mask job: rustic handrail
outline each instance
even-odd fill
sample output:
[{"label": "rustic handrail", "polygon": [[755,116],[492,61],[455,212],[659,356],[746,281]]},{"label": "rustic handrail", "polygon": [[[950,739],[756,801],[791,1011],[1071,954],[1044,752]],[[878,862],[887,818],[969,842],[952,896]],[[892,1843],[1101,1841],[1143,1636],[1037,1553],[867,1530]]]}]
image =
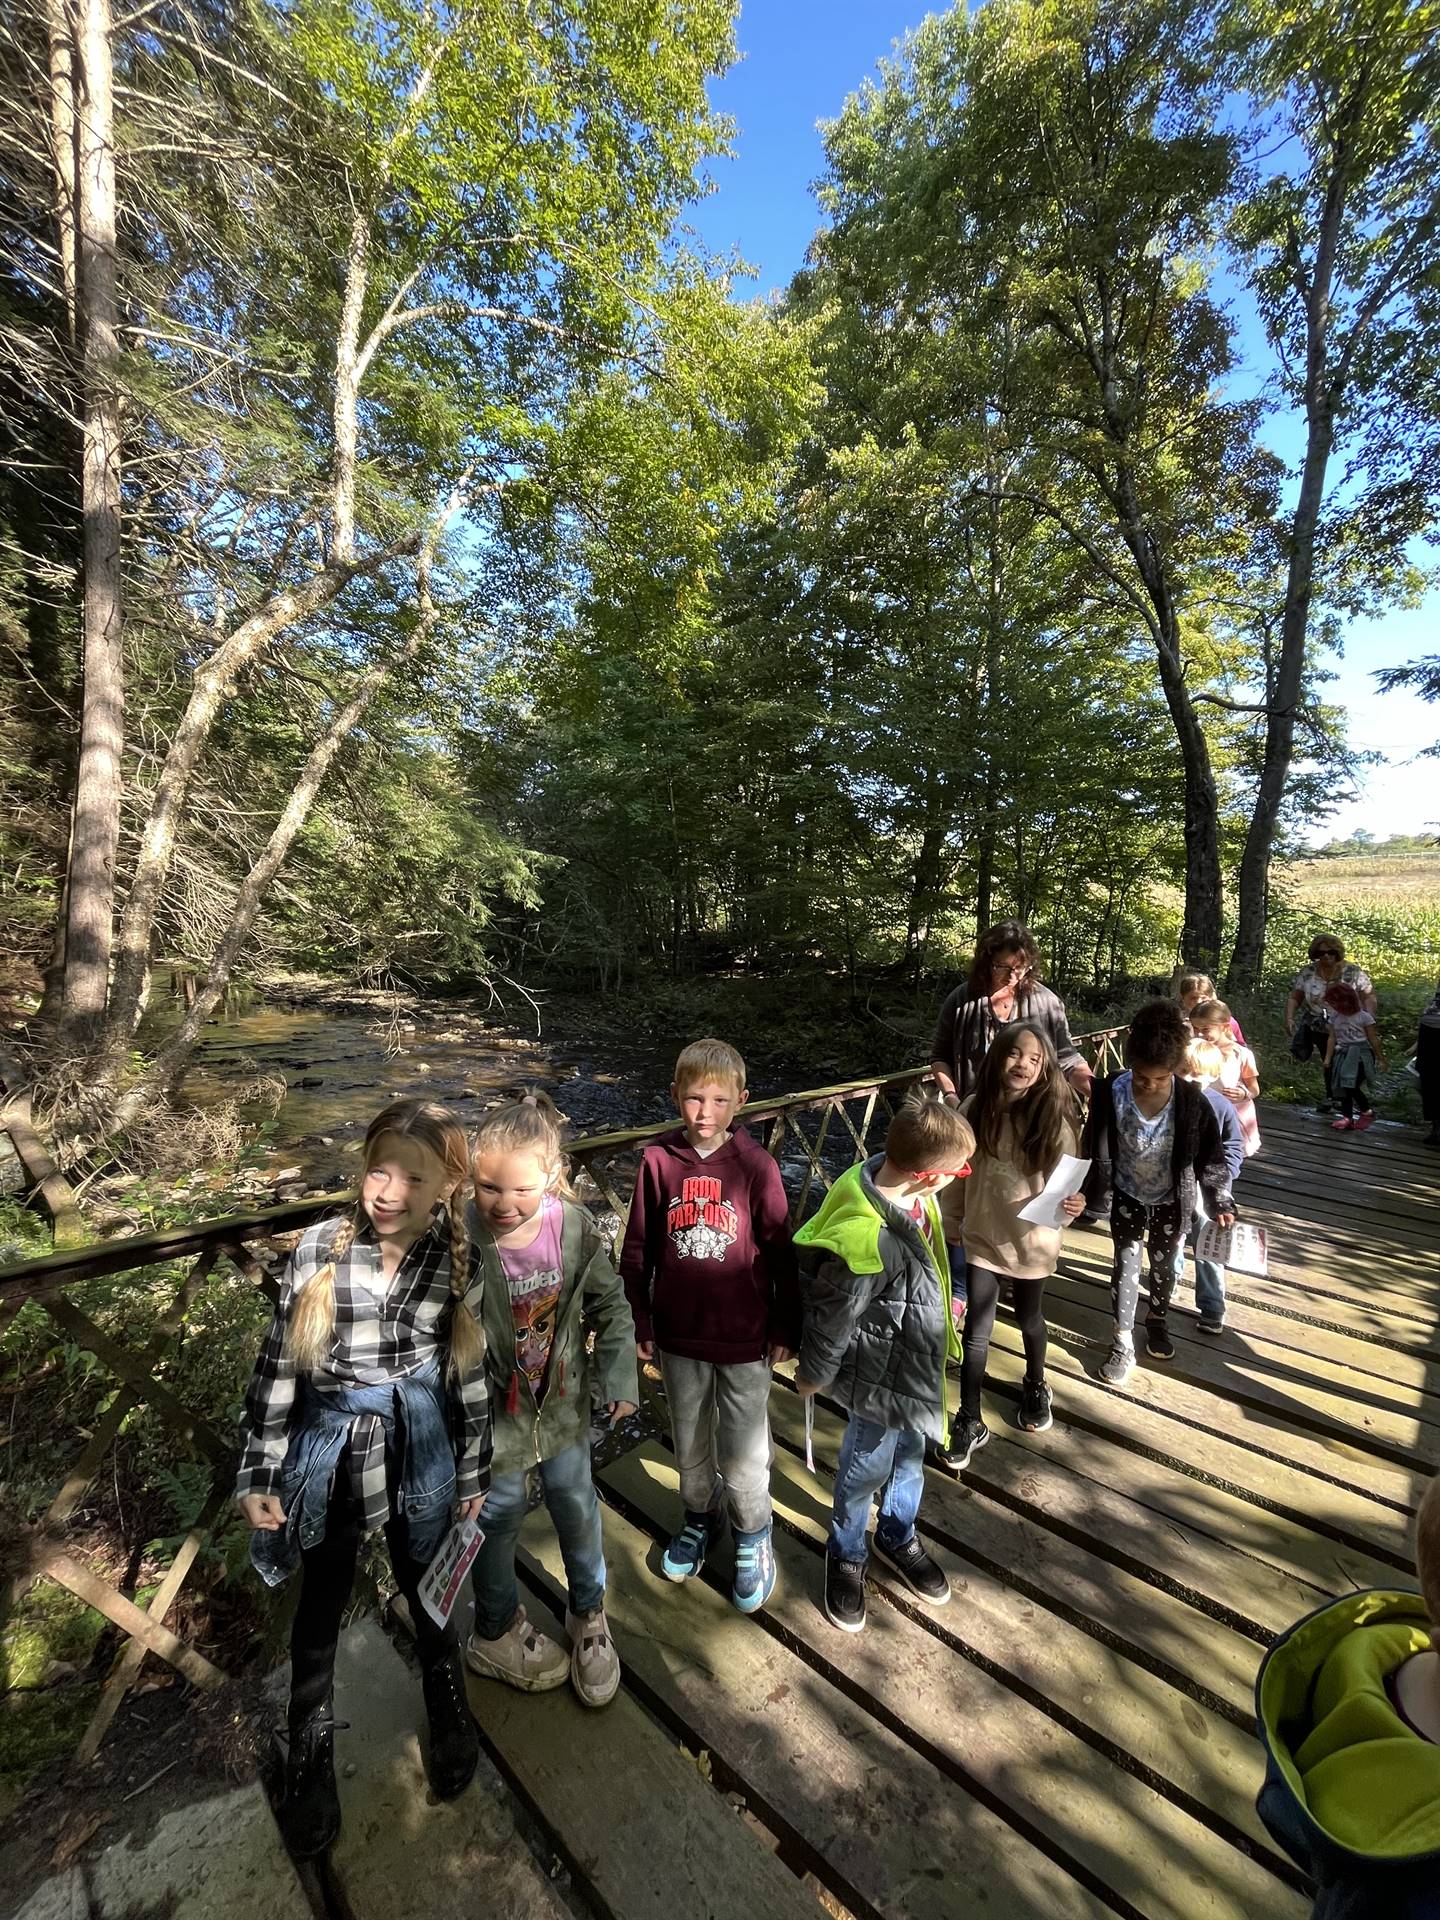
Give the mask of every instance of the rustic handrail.
[{"label": "rustic handrail", "polygon": [[[217,1686],[226,1676],[163,1624],[208,1535],[227,1506],[235,1470],[229,1440],[178,1399],[158,1374],[182,1333],[191,1306],[223,1258],[273,1299],[279,1296],[274,1270],[283,1239],[356,1198],[353,1189],[240,1215],[60,1251],[0,1270],[0,1330],[30,1301],[113,1376],[118,1388],[38,1526],[31,1531],[13,1592],[24,1591],[37,1576],[51,1578],[103,1612],[127,1636],[75,1757],[78,1765],[92,1758],[126,1692],[138,1676],[147,1653],[156,1653],[198,1686]],[[212,1469],[208,1498],[160,1587],[145,1610],[66,1551],[64,1529],[82,1501],[129,1411],[142,1402]],[[825,1151],[832,1136],[849,1164],[869,1153],[871,1128],[879,1113],[891,1114],[907,1089],[930,1075],[928,1065],[751,1102],[736,1117],[766,1133],[766,1147],[779,1160],[799,1156],[805,1168],[791,1211],[800,1219],[816,1181],[828,1188],[839,1155]],[[193,1258],[180,1280],[169,1305],[131,1350],[64,1297],[66,1288],[88,1279]],[[588,1187],[615,1216],[615,1232],[622,1231],[629,1204],[615,1163],[638,1157],[646,1143],[675,1126],[673,1120],[581,1138],[566,1149],[582,1200]],[[1076,1036],[1103,1069],[1116,1056],[1117,1027]],[[805,1124],[806,1115],[819,1115],[812,1137]],[[863,1101],[858,1120],[846,1109]]]},{"label": "rustic handrail", "polygon": [[[77,1281],[249,1243],[300,1229],[355,1200],[355,1189],[346,1189],[262,1210],[71,1248],[0,1268],[0,1301],[16,1295],[38,1300]],[[753,1125],[789,1113],[812,1111],[864,1097],[875,1091],[882,1096],[901,1091],[929,1076],[928,1065],[751,1102],[737,1112],[736,1119]],[[640,1151],[648,1142],[675,1127],[674,1117],[642,1127],[586,1136],[567,1143],[566,1152],[573,1169],[585,1170],[594,1162]],[[1115,1053],[1114,1042],[1127,1028],[1120,1026],[1074,1035],[1077,1046],[1094,1045],[1097,1068],[1104,1067]]]}]

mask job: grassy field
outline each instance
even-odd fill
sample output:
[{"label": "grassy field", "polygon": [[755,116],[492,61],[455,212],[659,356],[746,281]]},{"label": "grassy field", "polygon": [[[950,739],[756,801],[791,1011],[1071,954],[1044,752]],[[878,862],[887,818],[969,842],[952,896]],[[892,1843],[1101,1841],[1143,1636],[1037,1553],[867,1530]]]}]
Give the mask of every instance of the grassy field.
[{"label": "grassy field", "polygon": [[1263,1087],[1269,1096],[1300,1100],[1314,1097],[1320,1084],[1317,1068],[1297,1065],[1288,1055],[1281,1013],[1290,977],[1304,963],[1309,942],[1318,933],[1335,934],[1345,944],[1346,956],[1370,972],[1380,1000],[1380,1026],[1390,1064],[1377,1091],[1377,1108],[1388,1118],[1419,1121],[1419,1100],[1415,1080],[1400,1069],[1414,1045],[1418,1014],[1435,992],[1440,973],[1440,851],[1430,855],[1321,858],[1290,862],[1276,868],[1268,950],[1267,987],[1237,1011],[1259,1054]]}]

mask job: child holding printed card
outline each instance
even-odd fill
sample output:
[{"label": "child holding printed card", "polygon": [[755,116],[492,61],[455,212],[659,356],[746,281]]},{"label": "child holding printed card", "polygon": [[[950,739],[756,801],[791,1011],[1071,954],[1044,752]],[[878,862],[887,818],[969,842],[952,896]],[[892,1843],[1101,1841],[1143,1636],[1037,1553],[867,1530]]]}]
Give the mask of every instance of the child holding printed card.
[{"label": "child holding printed card", "polygon": [[[990,1436],[981,1414],[981,1391],[1001,1279],[1009,1280],[1025,1350],[1026,1370],[1016,1419],[1021,1430],[1039,1432],[1052,1426],[1051,1396],[1045,1377],[1047,1342],[1043,1305],[1044,1283],[1056,1270],[1062,1230],[1025,1219],[1021,1211],[1041,1193],[1062,1157],[1078,1153],[1079,1119],[1074,1094],[1060,1069],[1053,1042],[1040,1024],[1022,1020],[1000,1030],[985,1054],[974,1094],[960,1107],[976,1134],[971,1181],[958,1183],[967,1255],[968,1307],[964,1322],[959,1416],[947,1447],[936,1449],[933,1459],[958,1474]],[[1073,1221],[1083,1210],[1084,1200],[1077,1192],[1061,1204],[1065,1218]]]}]

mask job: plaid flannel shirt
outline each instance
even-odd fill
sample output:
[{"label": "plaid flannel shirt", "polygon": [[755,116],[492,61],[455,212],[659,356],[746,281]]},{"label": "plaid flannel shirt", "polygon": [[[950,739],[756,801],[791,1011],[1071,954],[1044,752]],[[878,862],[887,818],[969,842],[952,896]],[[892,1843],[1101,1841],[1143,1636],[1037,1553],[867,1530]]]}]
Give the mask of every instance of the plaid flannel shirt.
[{"label": "plaid flannel shirt", "polygon": [[[442,1208],[427,1232],[407,1250],[392,1281],[385,1281],[381,1249],[368,1223],[361,1226],[335,1273],[335,1331],[330,1351],[309,1378],[316,1391],[378,1385],[418,1372],[438,1356],[444,1365],[446,1355],[442,1329],[451,1297],[449,1223]],[[332,1219],[308,1229],[293,1252],[282,1280],[280,1301],[260,1353],[245,1399],[245,1436],[235,1495],[278,1493],[295,1410],[297,1374],[284,1345],[290,1314],[299,1291],[327,1261],[337,1225]],[[493,1438],[484,1366],[449,1388],[457,1457],[457,1499],[471,1499],[488,1489]],[[348,1443],[352,1478],[367,1532],[382,1525],[391,1513],[382,1424],[376,1415],[357,1417]],[[469,1288],[480,1284],[479,1260],[472,1248]]]}]

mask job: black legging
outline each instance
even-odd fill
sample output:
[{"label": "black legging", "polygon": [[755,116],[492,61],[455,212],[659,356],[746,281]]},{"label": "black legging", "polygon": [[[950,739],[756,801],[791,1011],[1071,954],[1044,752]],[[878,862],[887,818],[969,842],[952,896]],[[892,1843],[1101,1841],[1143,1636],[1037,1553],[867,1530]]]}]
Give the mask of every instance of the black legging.
[{"label": "black legging", "polygon": [[[341,1619],[352,1592],[361,1539],[360,1510],[350,1487],[344,1458],[336,1472],[323,1540],[302,1552],[301,1589],[291,1633],[292,1673],[289,1718],[294,1727],[330,1699]],[[408,1601],[414,1625],[416,1650],[423,1670],[445,1658],[459,1644],[453,1623],[441,1630],[419,1602],[418,1589],[426,1564],[411,1558],[408,1548],[408,1530],[403,1519],[393,1516],[384,1529],[398,1588]]]},{"label": "black legging", "polygon": [[[967,1268],[968,1303],[962,1332],[961,1413],[965,1419],[980,1419],[981,1392],[1001,1277],[987,1268],[971,1264]],[[1026,1378],[1034,1383],[1043,1380],[1047,1345],[1046,1326],[1043,1311],[1044,1279],[1014,1279],[1010,1281],[1015,1314],[1021,1330],[1026,1360]]]}]

